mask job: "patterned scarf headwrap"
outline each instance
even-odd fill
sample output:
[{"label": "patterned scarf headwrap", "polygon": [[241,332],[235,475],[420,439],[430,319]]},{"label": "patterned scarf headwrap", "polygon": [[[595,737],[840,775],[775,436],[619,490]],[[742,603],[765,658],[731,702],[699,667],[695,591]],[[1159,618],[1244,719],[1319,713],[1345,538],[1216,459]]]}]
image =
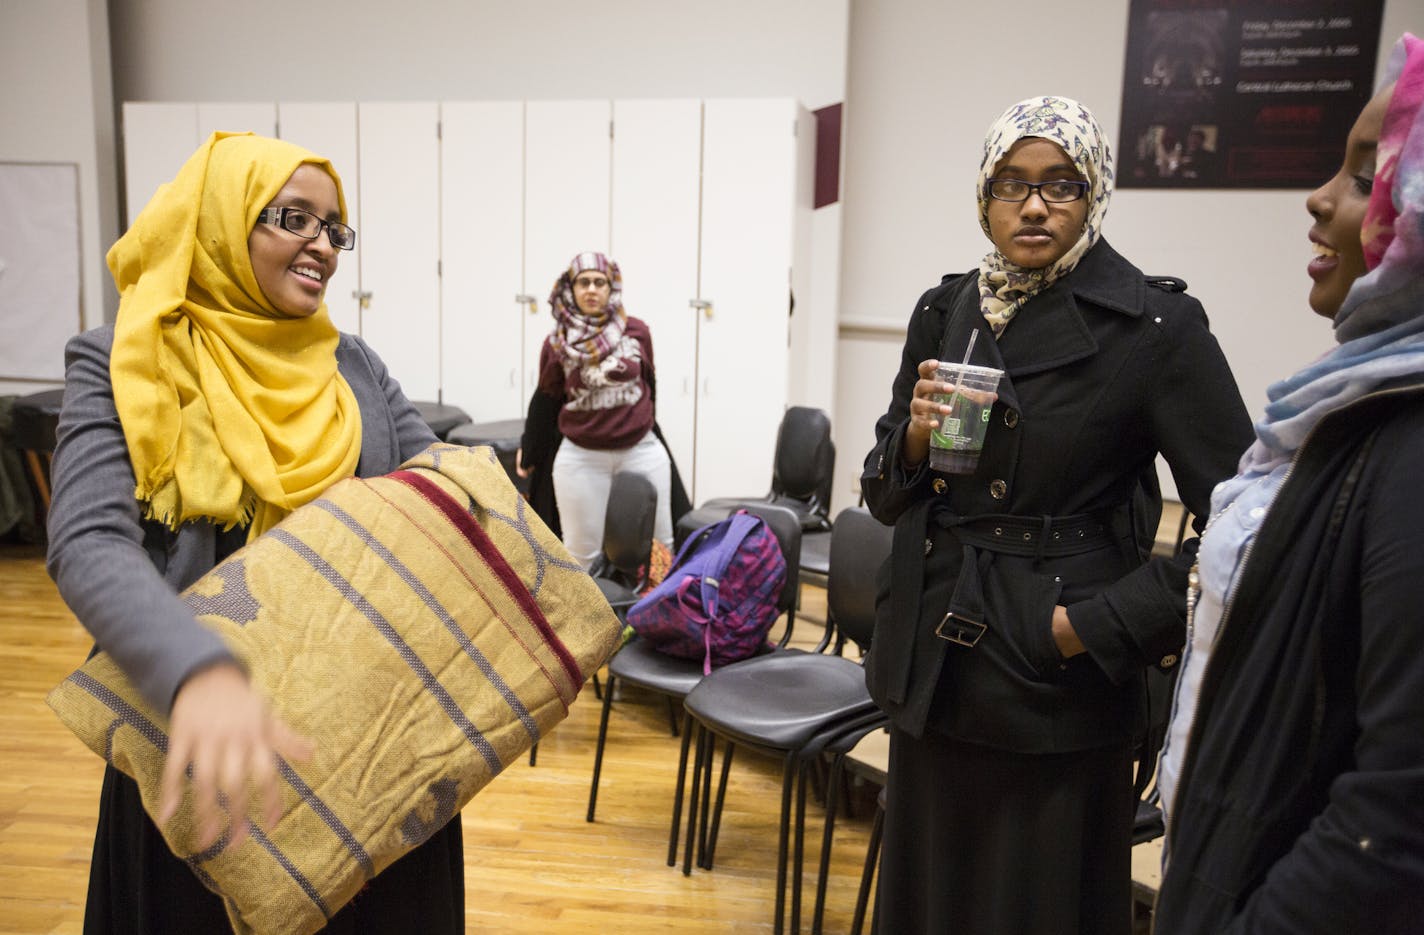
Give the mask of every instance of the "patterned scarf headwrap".
[{"label": "patterned scarf headwrap", "polygon": [[1071,271],[1101,236],[1101,227],[1114,185],[1113,161],[1107,140],[1091,111],[1077,102],[1063,97],[1044,96],[1027,99],[1008,108],[991,126],[986,137],[976,190],[981,228],[992,241],[988,217],[989,203],[986,186],[996,167],[1016,142],[1028,137],[1045,139],[1058,145],[1089,185],[1087,218],[1078,241],[1055,263],[1043,269],[1026,269],[1010,262],[996,249],[982,259],[979,271],[980,308],[996,335],[1000,335],[1019,309],[1031,298]]},{"label": "patterned scarf headwrap", "polygon": [[1367,273],[1355,282],[1335,318],[1336,336],[1342,342],[1392,324],[1413,313],[1406,303],[1393,303],[1393,314],[1387,318],[1381,317],[1380,300],[1424,279],[1424,116],[1424,41],[1406,32],[1395,45],[1387,62],[1382,86],[1395,85],[1382,125],[1377,149],[1374,185],[1360,235]]},{"label": "patterned scarf headwrap", "polygon": [[173,180],[161,186],[127,232],[111,247],[106,260],[121,295],[110,366],[114,397],[145,516],[175,529],[191,520],[210,520],[225,529],[249,523],[249,538],[255,538],[290,511],[320,495],[332,482],[354,474],[361,445],[360,413],[353,393],[336,368],[338,333],[323,306],[310,318],[290,318],[277,311],[260,290],[249,256],[248,239],[258,216],[301,164],[315,164],[333,177],[344,218],[340,180],[328,161],[289,143],[247,134],[215,133],[190,157]]},{"label": "patterned scarf headwrap", "polygon": [[[557,280],[549,297],[555,327],[550,338],[553,347],[564,356],[566,371],[579,367],[597,365],[620,346],[626,328],[627,314],[622,305],[622,280],[618,264],[601,253],[585,252],[577,255]],[[589,316],[579,309],[573,293],[573,283],[579,274],[589,270],[601,272],[607,276],[611,287],[608,301],[597,316]]]}]

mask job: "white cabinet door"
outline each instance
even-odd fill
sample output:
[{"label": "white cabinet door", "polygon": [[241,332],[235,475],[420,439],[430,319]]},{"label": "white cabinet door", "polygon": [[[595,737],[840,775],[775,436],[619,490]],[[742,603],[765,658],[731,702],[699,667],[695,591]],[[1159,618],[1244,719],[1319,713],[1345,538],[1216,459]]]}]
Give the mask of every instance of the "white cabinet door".
[{"label": "white cabinet door", "polygon": [[523,360],[526,373],[521,404],[525,404],[537,381],[537,359],[542,342],[553,326],[547,299],[557,278],[576,254],[588,251],[607,252],[609,239],[610,132],[611,104],[608,100],[594,101],[530,101],[526,106],[525,166],[526,176],[525,211],[525,293],[535,298],[535,315],[525,315]]},{"label": "white cabinet door", "polygon": [[614,101],[611,256],[619,263],[624,279],[624,303],[629,313],[647,321],[653,336],[657,388],[656,415],[686,486],[696,503],[694,443],[696,436],[697,336],[699,312],[689,304],[697,297],[699,199],[702,107],[699,100]]},{"label": "white cabinet door", "polygon": [[441,106],[442,343],[443,401],[461,408],[477,423],[523,417],[521,385],[524,368],[535,364],[524,356],[523,329],[528,305],[517,297],[523,292],[523,172],[524,105],[520,102],[444,102]]},{"label": "white cabinet door", "polygon": [[360,255],[364,242],[359,205],[359,172],[356,103],[329,103],[279,103],[278,108],[278,133],[282,139],[292,142],[328,159],[341,177],[347,212],[347,222],[358,231],[355,250],[340,253],[337,272],[329,282],[325,298],[330,316],[339,330],[359,334],[361,330],[360,307],[357,294],[360,288]]},{"label": "white cabinet door", "polygon": [[198,103],[197,110],[198,143],[202,143],[215,131],[234,132],[251,132],[261,136],[272,137],[276,136],[276,104],[269,102],[243,103],[220,102],[216,103]]},{"label": "white cabinet door", "polygon": [[171,181],[199,144],[196,103],[162,103],[124,102],[123,107],[123,136],[125,171],[126,227],[130,225],[151,198],[159,185]]},{"label": "white cabinet door", "polygon": [[704,105],[704,126],[701,249],[701,300],[709,303],[699,331],[697,429],[697,500],[763,493],[769,488],[776,434],[787,398],[790,279],[792,265],[797,163],[797,105],[791,100],[707,100]]},{"label": "white cabinet door", "polygon": [[438,106],[433,102],[364,102],[359,105],[359,166],[362,225],[357,238],[364,240],[361,263],[361,289],[370,296],[362,315],[362,335],[382,358],[410,399],[437,401],[440,387],[439,188]]}]

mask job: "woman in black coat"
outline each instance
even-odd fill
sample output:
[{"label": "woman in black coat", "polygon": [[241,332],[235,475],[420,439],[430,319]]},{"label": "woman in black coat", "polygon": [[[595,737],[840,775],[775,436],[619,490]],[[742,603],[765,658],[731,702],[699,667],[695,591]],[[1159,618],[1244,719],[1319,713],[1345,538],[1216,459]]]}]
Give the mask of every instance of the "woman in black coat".
[{"label": "woman in black coat", "polygon": [[[1176,279],[1149,279],[1100,238],[1114,175],[1106,141],[1093,116],[1077,102],[1049,96],[1015,104],[989,130],[978,185],[981,226],[995,246],[976,273],[949,277],[921,297],[912,315],[890,408],[877,424],[877,445],[868,456],[861,486],[872,513],[896,529],[866,674],[873,695],[894,720],[880,889],[881,933],[1128,933],[1130,922],[1130,833],[1134,811],[1132,757],[1144,725],[1142,698],[1146,666],[1174,666],[1183,641],[1185,580],[1192,546],[1178,560],[1148,559],[1160,509],[1155,460],[1165,455],[1186,510],[1202,515],[1212,486],[1230,473],[1251,432],[1235,383],[1200,306]],[[949,410],[934,397],[951,389],[934,378],[938,359],[960,361],[976,332],[971,363],[1004,369],[981,457],[972,474],[941,474],[927,464],[930,431]]]},{"label": "woman in black coat", "polygon": [[1424,498],[1419,492],[1424,473],[1424,42],[1406,34],[1389,61],[1385,86],[1365,108],[1350,134],[1341,170],[1305,202],[1313,218],[1310,307],[1333,322],[1337,347],[1269,390],[1270,402],[1237,476],[1217,487],[1193,582],[1189,641],[1159,775],[1168,821],[1166,864],[1154,929],[1163,935],[1251,935],[1353,933],[1400,935],[1424,931]]}]

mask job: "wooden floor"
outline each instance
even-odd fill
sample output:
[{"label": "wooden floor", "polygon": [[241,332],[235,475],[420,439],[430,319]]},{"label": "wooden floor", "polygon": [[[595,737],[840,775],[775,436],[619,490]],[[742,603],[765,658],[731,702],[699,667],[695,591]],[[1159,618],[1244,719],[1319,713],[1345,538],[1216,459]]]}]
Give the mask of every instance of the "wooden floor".
[{"label": "wooden floor", "polygon": [[[595,824],[584,822],[600,703],[587,688],[564,723],[540,746],[537,766],[513,765],[464,809],[467,931],[484,933],[645,932],[770,932],[780,790],[780,763],[744,755],[735,760],[715,869],[686,877],[664,863],[679,742],[669,735],[665,706],[659,697],[626,697],[615,702]],[[102,763],[62,726],[43,703],[48,691],[84,659],[91,641],[55,593],[37,548],[0,545],[0,935],[80,932]],[[838,822],[825,931],[848,932],[869,833],[869,814]],[[807,587],[805,612],[820,615],[824,593]],[[808,821],[808,854],[819,853],[819,822]],[[813,877],[808,873],[805,917],[809,920]],[[817,628],[801,621],[797,635]]]}]

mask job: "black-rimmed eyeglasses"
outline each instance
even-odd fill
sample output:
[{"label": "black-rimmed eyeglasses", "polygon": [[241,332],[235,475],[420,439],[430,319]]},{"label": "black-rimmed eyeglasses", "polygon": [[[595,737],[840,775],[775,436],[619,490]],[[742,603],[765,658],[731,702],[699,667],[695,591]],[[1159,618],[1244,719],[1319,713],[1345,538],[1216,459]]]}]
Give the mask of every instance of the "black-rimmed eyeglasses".
[{"label": "black-rimmed eyeglasses", "polygon": [[269,207],[260,212],[257,219],[259,223],[265,223],[278,226],[307,240],[315,240],[325,227],[329,241],[333,247],[342,250],[353,250],[357,234],[354,229],[342,223],[324,220],[309,212],[299,208],[289,207]]},{"label": "black-rimmed eyeglasses", "polygon": [[1089,183],[1085,181],[1069,180],[1057,180],[1038,183],[1031,183],[1021,179],[990,179],[986,185],[987,194],[993,199],[1006,202],[1023,202],[1036,192],[1045,203],[1069,203],[1083,198],[1089,188]]}]

